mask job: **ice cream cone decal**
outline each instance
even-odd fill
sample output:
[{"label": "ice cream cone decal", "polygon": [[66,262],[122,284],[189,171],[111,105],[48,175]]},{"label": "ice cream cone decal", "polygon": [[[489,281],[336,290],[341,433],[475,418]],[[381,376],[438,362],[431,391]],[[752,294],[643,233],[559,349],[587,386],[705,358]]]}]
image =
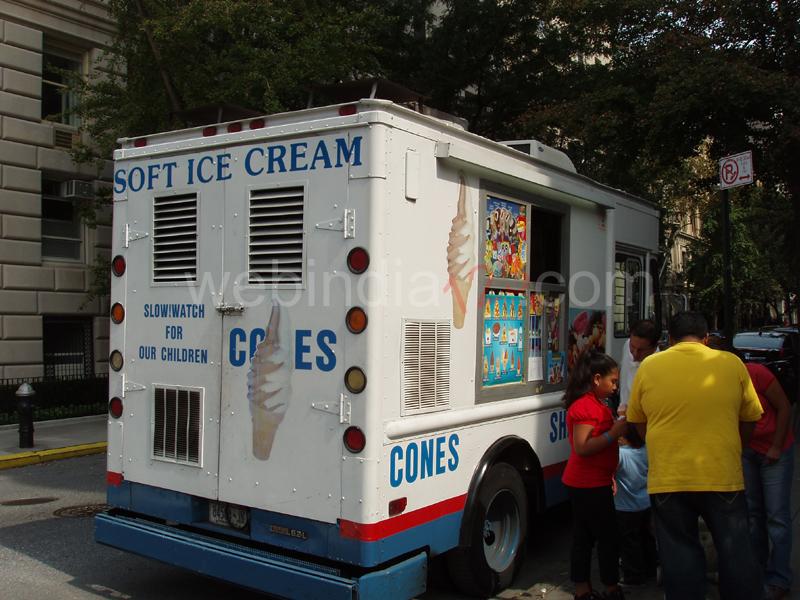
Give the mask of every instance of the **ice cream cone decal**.
[{"label": "ice cream cone decal", "polygon": [[260,460],[268,460],[277,430],[284,418],[291,396],[291,377],[293,369],[291,362],[291,340],[288,319],[282,312],[280,304],[274,300],[266,331],[265,339],[257,346],[248,375],[248,397],[252,421],[252,445],[253,455]]},{"label": "ice cream cone decal", "polygon": [[475,248],[472,206],[468,197],[464,177],[460,175],[457,211],[452,223],[447,246],[447,265],[453,308],[453,325],[457,330],[463,327],[466,313],[468,297],[476,268],[476,253]]}]

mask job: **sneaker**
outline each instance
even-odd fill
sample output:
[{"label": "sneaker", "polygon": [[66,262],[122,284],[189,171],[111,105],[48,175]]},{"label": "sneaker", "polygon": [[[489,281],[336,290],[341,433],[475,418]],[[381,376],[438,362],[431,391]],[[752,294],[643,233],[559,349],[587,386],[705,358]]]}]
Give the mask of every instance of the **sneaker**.
[{"label": "sneaker", "polygon": [[623,577],[619,582],[620,587],[638,587],[646,585],[646,578],[642,577]]},{"label": "sneaker", "polygon": [[767,592],[765,596],[765,600],[783,600],[789,598],[789,590],[778,586],[772,585],[767,586]]}]

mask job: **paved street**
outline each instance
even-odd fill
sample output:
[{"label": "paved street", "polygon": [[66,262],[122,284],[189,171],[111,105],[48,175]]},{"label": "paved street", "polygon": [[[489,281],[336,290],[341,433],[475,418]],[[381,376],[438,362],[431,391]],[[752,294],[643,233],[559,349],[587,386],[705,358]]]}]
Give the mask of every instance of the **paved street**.
[{"label": "paved street", "polygon": [[[0,471],[0,578],[3,588],[0,597],[16,600],[85,600],[101,598],[151,600],[191,599],[206,600],[225,598],[240,600],[264,598],[256,593],[102,546],[94,543],[92,514],[104,501],[105,456],[101,454],[33,465]],[[548,513],[537,521],[526,564],[514,587],[500,595],[505,599],[525,599],[566,600],[571,598],[571,586],[568,581],[569,511],[562,507]],[[420,600],[453,600],[464,598],[448,585],[441,564],[435,563],[432,568],[428,591]],[[629,591],[628,597],[634,600],[656,600],[662,597],[660,590],[653,585]],[[799,501],[800,477],[795,474],[795,499]],[[800,572],[797,556],[800,552],[795,552],[795,570]],[[797,533],[797,509],[795,509],[795,529]],[[716,599],[716,594],[711,592],[708,599]]]}]

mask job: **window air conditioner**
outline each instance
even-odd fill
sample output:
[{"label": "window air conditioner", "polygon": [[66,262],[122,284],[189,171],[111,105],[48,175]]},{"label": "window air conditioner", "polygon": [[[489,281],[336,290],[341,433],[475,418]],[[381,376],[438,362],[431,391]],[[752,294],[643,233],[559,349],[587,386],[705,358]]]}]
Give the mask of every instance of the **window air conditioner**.
[{"label": "window air conditioner", "polygon": [[93,183],[91,181],[77,180],[69,180],[61,183],[61,194],[63,198],[80,199],[92,199],[95,195]]}]

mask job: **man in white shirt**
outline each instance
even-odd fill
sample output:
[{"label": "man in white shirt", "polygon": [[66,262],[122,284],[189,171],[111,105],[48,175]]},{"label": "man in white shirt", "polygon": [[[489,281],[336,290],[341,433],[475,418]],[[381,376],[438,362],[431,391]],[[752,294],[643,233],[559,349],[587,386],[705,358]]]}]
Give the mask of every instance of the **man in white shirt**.
[{"label": "man in white shirt", "polygon": [[620,415],[625,415],[634,377],[643,359],[658,351],[658,343],[661,333],[652,320],[640,320],[633,325],[630,331],[630,336],[623,346],[619,379],[620,403],[616,413]]}]

